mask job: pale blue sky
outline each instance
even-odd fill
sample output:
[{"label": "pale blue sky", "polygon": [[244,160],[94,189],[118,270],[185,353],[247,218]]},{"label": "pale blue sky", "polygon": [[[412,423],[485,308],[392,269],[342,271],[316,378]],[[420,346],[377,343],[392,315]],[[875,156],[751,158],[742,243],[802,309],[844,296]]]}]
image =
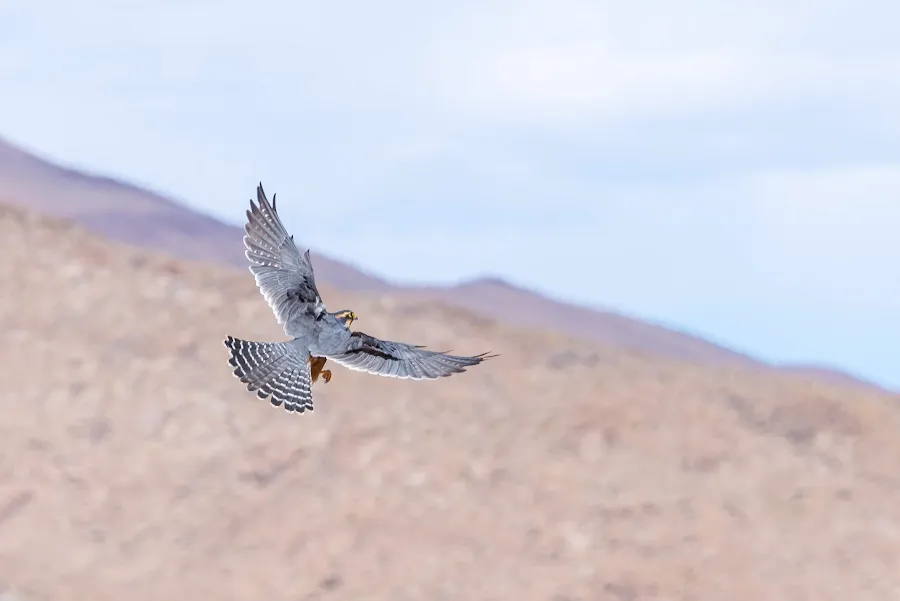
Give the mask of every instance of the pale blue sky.
[{"label": "pale blue sky", "polygon": [[179,1],[130,2],[22,0],[0,6],[0,134],[54,159],[150,186],[232,222],[239,222],[258,179],[279,196],[287,222],[308,245],[385,275],[406,280],[449,281],[490,272],[587,304],[615,308],[689,329],[771,360],[826,362],[900,388],[900,218],[900,4],[884,0],[628,1],[367,2]]}]

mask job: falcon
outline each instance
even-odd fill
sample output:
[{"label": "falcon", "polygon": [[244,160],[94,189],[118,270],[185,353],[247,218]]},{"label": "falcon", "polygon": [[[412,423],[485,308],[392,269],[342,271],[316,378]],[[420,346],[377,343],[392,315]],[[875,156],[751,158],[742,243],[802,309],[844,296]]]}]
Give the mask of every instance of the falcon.
[{"label": "falcon", "polygon": [[358,317],[353,310],[328,311],[317,289],[309,249],[301,254],[277,213],[275,194],[270,204],[260,183],[257,188],[257,202],[250,200],[243,240],[250,269],[259,290],[290,340],[278,342],[252,341],[227,336],[223,342],[230,354],[229,362],[235,376],[261,399],[269,398],[274,407],[282,406],[287,412],[300,413],[313,410],[312,384],[321,377],[325,383],[331,382],[332,372],[323,368],[328,359],[349,369],[387,377],[417,380],[432,380],[463,372],[468,368],[496,355],[459,356],[428,350],[421,346],[383,340],[349,328]]}]

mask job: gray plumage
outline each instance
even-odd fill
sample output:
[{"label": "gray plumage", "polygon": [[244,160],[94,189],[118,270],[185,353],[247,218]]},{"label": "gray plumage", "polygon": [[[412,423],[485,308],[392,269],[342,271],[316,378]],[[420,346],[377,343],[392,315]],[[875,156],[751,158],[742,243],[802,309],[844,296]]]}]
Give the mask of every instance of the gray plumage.
[{"label": "gray plumage", "polygon": [[231,352],[230,364],[235,368],[233,374],[252,391],[257,391],[257,395],[263,399],[271,396],[271,403],[276,407],[283,404],[285,410],[303,412],[308,409],[312,410],[311,380],[309,363],[287,343],[256,342],[243,340],[228,336],[225,340],[225,345]]},{"label": "gray plumage", "polygon": [[317,289],[309,250],[301,254],[277,214],[275,197],[269,202],[260,183],[257,189],[257,202],[250,201],[244,238],[245,254],[251,264],[249,268],[261,293],[291,340],[280,342],[256,342],[227,337],[225,342],[236,377],[261,398],[271,397],[273,406],[283,405],[286,410],[300,412],[313,409],[311,386],[317,375],[310,372],[310,358],[323,356],[349,369],[382,376],[416,380],[435,379],[462,372],[494,355],[459,356],[428,350],[421,346],[382,340],[348,328],[357,317],[350,311],[329,312]]}]

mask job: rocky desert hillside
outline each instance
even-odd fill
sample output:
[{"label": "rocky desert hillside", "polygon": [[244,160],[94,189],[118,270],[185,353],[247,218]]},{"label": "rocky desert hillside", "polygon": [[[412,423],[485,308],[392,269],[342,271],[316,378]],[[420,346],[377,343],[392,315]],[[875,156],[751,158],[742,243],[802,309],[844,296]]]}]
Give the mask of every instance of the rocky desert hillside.
[{"label": "rocky desert hillside", "polygon": [[75,226],[0,205],[0,317],[4,390],[0,399],[0,588],[28,600],[77,601],[202,599],[267,600],[501,600],[542,601],[645,600],[883,600],[900,596],[900,397],[806,378],[683,363],[499,325],[461,310],[407,299],[323,290],[331,308],[355,308],[360,330],[467,354],[491,350],[502,355],[461,375],[428,383],[385,380],[335,367],[333,382],[315,386],[316,412],[292,416],[249,393],[232,377],[222,339],[226,334],[263,340],[284,338],[248,273],[167,258],[102,240]]}]

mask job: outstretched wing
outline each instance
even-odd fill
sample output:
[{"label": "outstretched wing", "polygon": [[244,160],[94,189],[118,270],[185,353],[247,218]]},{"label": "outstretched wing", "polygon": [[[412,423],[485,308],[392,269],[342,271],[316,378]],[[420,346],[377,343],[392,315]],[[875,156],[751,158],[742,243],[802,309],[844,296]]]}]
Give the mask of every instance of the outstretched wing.
[{"label": "outstretched wing", "polygon": [[249,268],[254,277],[260,291],[272,309],[278,321],[284,328],[287,335],[294,335],[300,322],[296,318],[307,316],[315,318],[325,311],[325,306],[316,287],[313,269],[308,250],[302,255],[282,223],[275,207],[275,195],[270,204],[260,183],[257,189],[258,206],[251,198],[243,240],[246,248],[245,255],[251,263]]},{"label": "outstretched wing", "polygon": [[435,379],[466,371],[466,368],[480,363],[486,359],[496,356],[485,353],[473,356],[458,356],[427,350],[423,347],[410,345],[404,343],[381,340],[357,331],[351,334],[349,350],[339,354],[327,355],[328,358],[345,367],[354,370],[382,376],[413,380]]}]

